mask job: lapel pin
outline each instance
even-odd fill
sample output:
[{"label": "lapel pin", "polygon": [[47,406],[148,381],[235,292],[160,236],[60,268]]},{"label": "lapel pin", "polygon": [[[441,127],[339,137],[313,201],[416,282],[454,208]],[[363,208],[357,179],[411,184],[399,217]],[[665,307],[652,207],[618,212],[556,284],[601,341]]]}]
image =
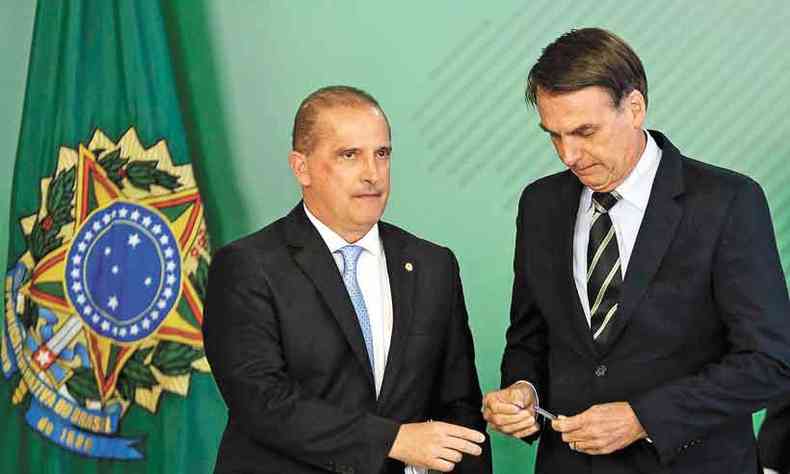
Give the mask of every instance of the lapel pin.
[{"label": "lapel pin", "polygon": [[406,262],[404,266],[405,270],[409,272],[413,271],[413,264],[410,262]]}]

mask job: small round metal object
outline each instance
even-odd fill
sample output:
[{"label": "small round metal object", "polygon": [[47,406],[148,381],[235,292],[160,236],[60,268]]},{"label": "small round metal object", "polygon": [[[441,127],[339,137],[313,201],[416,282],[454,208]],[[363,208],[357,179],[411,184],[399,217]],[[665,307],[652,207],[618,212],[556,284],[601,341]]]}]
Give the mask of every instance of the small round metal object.
[{"label": "small round metal object", "polygon": [[602,377],[606,375],[608,369],[607,369],[606,365],[600,365],[596,367],[595,371],[595,375],[598,377]]}]

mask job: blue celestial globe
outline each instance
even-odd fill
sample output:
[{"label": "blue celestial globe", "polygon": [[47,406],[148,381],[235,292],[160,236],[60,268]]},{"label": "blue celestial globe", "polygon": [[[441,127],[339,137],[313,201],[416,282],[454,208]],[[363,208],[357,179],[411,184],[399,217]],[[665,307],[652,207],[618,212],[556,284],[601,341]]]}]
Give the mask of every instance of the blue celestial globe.
[{"label": "blue celestial globe", "polygon": [[160,213],[141,204],[123,201],[115,201],[108,206],[96,211],[82,224],[72,241],[67,256],[64,280],[65,291],[71,304],[88,327],[101,337],[107,337],[119,343],[130,343],[144,339],[157,330],[180,297],[181,279],[181,255],[177,239]]}]

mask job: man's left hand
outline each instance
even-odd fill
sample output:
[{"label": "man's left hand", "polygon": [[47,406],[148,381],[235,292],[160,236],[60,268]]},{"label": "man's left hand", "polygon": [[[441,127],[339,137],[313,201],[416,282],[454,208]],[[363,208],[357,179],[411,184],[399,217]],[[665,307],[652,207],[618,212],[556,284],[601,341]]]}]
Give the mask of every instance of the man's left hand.
[{"label": "man's left hand", "polygon": [[624,448],[648,435],[628,402],[613,402],[593,406],[583,412],[571,417],[561,417],[556,420],[552,421],[552,428],[562,434],[562,439],[570,445],[571,449],[591,455],[609,454]]}]

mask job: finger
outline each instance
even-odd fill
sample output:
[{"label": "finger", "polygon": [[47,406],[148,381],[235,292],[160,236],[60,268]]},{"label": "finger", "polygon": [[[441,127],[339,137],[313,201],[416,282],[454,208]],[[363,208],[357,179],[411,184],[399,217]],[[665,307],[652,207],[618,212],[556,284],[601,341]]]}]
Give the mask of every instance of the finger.
[{"label": "finger", "polygon": [[488,407],[489,406],[495,403],[508,403],[509,401],[506,389],[497,391],[491,392],[485,395],[483,402],[484,406]]},{"label": "finger", "polygon": [[584,420],[581,415],[571,416],[573,417],[567,417],[560,415],[556,420],[552,420],[552,427],[555,431],[563,433],[577,430],[582,429],[585,425]]},{"label": "finger", "polygon": [[523,403],[525,407],[534,404],[536,395],[533,387],[528,384],[522,383],[513,387],[514,391],[518,391],[520,399]]},{"label": "finger", "polygon": [[602,455],[611,454],[615,450],[607,448],[592,448],[588,447],[578,446],[577,449],[580,452],[590,455]]},{"label": "finger", "polygon": [[563,441],[567,443],[574,442],[590,442],[596,439],[595,434],[590,432],[586,429],[574,430],[576,431],[562,433],[561,437]]},{"label": "finger", "polygon": [[575,442],[579,443],[584,442],[594,442],[601,443],[605,442],[607,436],[606,432],[596,428],[597,427],[587,427],[580,429],[562,433],[561,437],[564,442]]},{"label": "finger", "polygon": [[462,453],[453,449],[445,448],[440,448],[437,453],[437,457],[445,460],[455,464],[461,461],[463,457]]},{"label": "finger", "polygon": [[527,385],[526,390],[522,390],[521,386],[526,384],[518,384],[515,386],[513,386],[505,391],[504,399],[509,402],[523,409],[530,403],[530,397],[527,392],[527,390],[532,391]]},{"label": "finger", "polygon": [[490,404],[486,407],[494,414],[516,414],[524,410],[512,403],[508,402],[495,402]]},{"label": "finger", "polygon": [[433,458],[428,464],[427,466],[429,469],[441,472],[452,472],[455,466],[455,463],[439,458]]},{"label": "finger", "polygon": [[485,435],[478,431],[467,428],[462,426],[450,424],[445,424],[447,428],[446,429],[446,433],[450,436],[463,439],[477,443],[481,443],[485,441]]},{"label": "finger", "polygon": [[501,426],[499,430],[506,434],[510,434],[530,428],[536,424],[536,420],[530,416],[525,419]]},{"label": "finger", "polygon": [[597,439],[593,439],[595,440],[579,441],[573,442],[577,450],[590,454],[596,455],[601,454],[607,454],[613,452],[614,450],[610,448],[607,442]]},{"label": "finger", "polygon": [[478,456],[482,453],[482,448],[476,444],[460,438],[453,437],[449,437],[442,443],[444,448],[448,448],[456,451],[460,454],[466,454]]},{"label": "finger", "polygon": [[540,429],[540,425],[538,424],[534,424],[534,425],[530,427],[525,429],[511,434],[511,436],[518,438],[523,438],[531,435],[538,432]]},{"label": "finger", "polygon": [[504,427],[510,425],[518,424],[522,424],[525,422],[530,421],[534,422],[535,418],[528,410],[523,410],[517,414],[511,415],[496,414],[492,416],[490,421],[494,424],[500,427]]}]

